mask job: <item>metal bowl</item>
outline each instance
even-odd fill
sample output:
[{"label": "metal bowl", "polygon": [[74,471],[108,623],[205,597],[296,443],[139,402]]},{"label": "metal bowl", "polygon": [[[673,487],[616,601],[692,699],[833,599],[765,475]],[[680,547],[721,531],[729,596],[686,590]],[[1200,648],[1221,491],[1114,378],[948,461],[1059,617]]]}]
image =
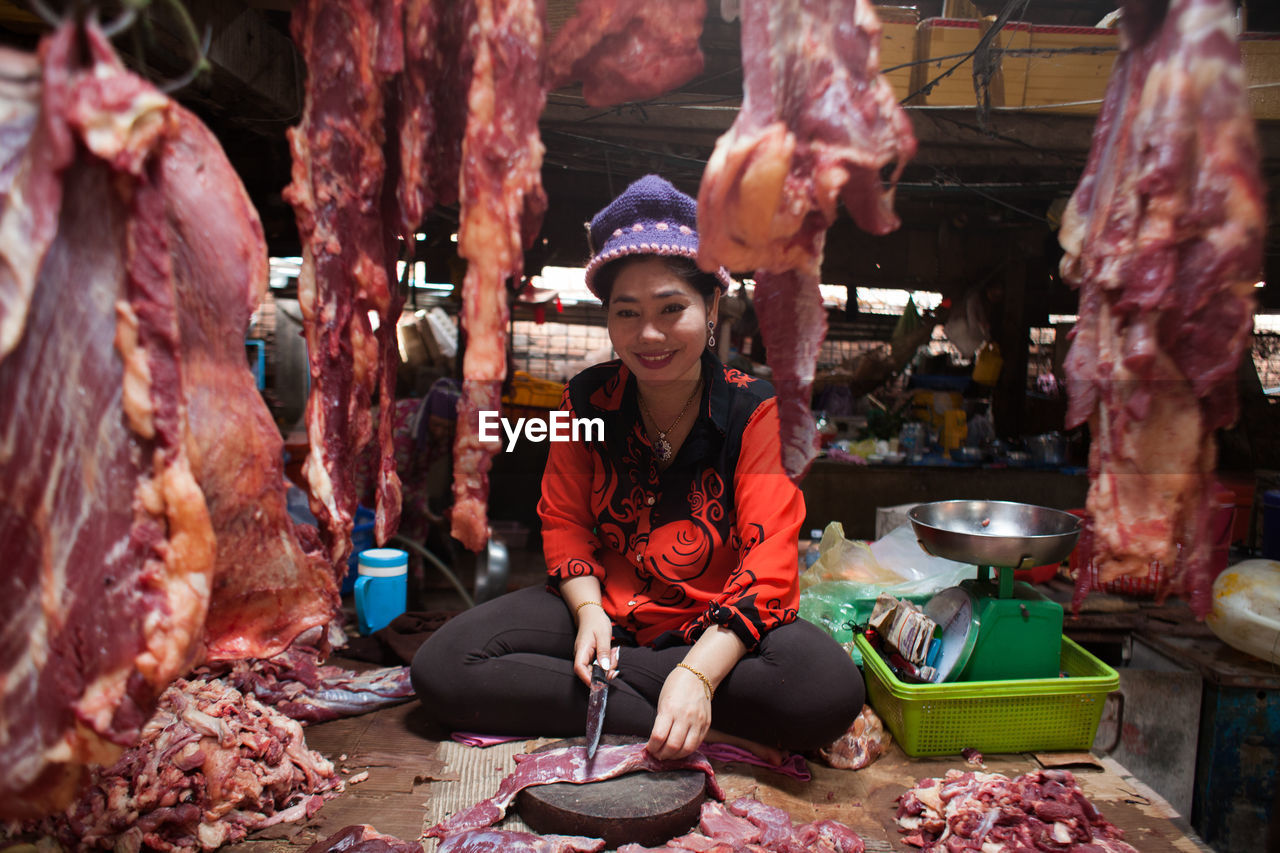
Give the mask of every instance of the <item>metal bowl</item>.
[{"label": "metal bowl", "polygon": [[926,552],[939,557],[981,566],[1027,568],[1061,562],[1074,548],[1081,529],[1081,519],[1067,512],[1035,505],[1000,501],[954,500],[921,504],[910,510],[908,516],[919,543]]}]

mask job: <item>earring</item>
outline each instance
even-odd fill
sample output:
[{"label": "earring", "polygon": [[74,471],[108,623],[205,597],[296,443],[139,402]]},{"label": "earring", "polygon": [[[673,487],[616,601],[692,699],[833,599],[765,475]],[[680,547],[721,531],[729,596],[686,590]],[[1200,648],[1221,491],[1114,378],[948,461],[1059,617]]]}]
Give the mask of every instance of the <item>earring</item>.
[{"label": "earring", "polygon": [[714,331],[714,322],[709,320],[707,323],[709,335],[707,343],[707,348],[714,349],[716,342]]}]

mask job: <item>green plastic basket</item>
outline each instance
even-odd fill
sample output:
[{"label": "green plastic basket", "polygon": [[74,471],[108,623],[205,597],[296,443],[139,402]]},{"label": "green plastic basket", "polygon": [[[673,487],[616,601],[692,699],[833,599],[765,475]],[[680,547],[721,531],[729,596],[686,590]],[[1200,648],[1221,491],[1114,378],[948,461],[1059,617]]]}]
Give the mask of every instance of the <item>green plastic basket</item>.
[{"label": "green plastic basket", "polygon": [[869,702],[907,754],[912,757],[960,753],[965,747],[992,753],[1069,750],[1080,751],[1091,748],[1107,695],[1120,687],[1117,672],[1064,635],[1061,650],[1061,667],[1068,677],[1056,678],[915,685],[901,682],[861,634],[854,641],[861,654]]}]

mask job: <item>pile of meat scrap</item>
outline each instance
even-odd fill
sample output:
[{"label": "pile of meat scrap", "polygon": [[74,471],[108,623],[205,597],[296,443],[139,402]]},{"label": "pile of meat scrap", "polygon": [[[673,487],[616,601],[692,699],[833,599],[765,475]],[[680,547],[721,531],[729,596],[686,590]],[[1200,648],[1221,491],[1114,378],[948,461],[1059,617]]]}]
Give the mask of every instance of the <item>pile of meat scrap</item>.
[{"label": "pile of meat scrap", "polygon": [[178,680],[162,695],[158,711],[143,728],[141,739],[109,767],[96,768],[76,804],[65,814],[26,826],[27,831],[55,838],[71,849],[140,850],[198,853],[242,840],[248,833],[280,823],[309,817],[329,798],[343,791],[343,782],[328,759],[306,748],[301,725],[217,680]]},{"label": "pile of meat scrap", "polygon": [[978,850],[988,853],[1010,850],[1055,853],[1138,853],[1132,846],[1121,840],[1122,832],[1104,818],[1089,801],[1070,772],[1058,770],[1038,770],[1012,779],[1000,774],[950,770],[943,779],[925,778],[899,798],[897,818],[906,843],[921,848],[927,853],[947,851]]},{"label": "pile of meat scrap", "polygon": [[[1065,213],[1061,233],[1063,279],[1080,289],[1079,318],[1065,365],[1069,393],[1068,428],[1088,422],[1091,435],[1086,527],[1080,545],[1102,584],[1123,577],[1158,578],[1158,594],[1179,593],[1201,617],[1211,607],[1214,493],[1215,431],[1237,419],[1236,368],[1250,343],[1254,286],[1261,276],[1265,213],[1258,144],[1247,95],[1247,80],[1236,41],[1236,4],[1227,0],[1131,0],[1122,4],[1122,49],[1113,69],[1085,171]],[[1079,572],[1077,602],[1088,591],[1093,572]]]}]

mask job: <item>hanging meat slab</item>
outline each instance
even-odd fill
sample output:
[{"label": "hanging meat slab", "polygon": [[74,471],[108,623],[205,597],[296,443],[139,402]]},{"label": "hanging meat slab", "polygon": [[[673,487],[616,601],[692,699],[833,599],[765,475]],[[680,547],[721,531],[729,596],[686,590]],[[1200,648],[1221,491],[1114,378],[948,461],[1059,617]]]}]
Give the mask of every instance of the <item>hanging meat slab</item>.
[{"label": "hanging meat slab", "polygon": [[451,205],[457,201],[459,170],[471,65],[464,28],[468,4],[446,0],[405,0],[404,17],[405,65],[397,82],[401,103],[396,136],[399,142],[400,178],[396,191],[400,208],[400,233],[409,241],[429,211],[437,205]]},{"label": "hanging meat slab", "polygon": [[340,608],[337,583],[311,528],[306,528],[311,548],[303,548],[302,533],[288,516],[281,437],[244,358],[244,337],[267,284],[267,252],[260,221],[238,178],[211,132],[187,111],[173,107],[176,130],[164,146],[158,172],[164,194],[180,323],[182,380],[191,434],[198,452],[193,455],[193,468],[207,504],[217,540],[216,570],[206,625],[204,659],[267,658],[285,649],[295,637],[310,628],[329,624]]},{"label": "hanging meat slab", "polygon": [[[357,500],[353,460],[373,436],[371,401],[381,382],[380,345],[369,316],[373,312],[381,324],[397,322],[389,264],[383,193],[386,162],[384,155],[385,84],[396,64],[388,54],[391,37],[379,29],[399,22],[375,0],[336,3],[307,0],[294,5],[291,28],[307,67],[306,101],[302,123],[288,132],[293,155],[293,178],[284,195],[294,208],[303,247],[303,263],[298,282],[312,382],[305,412],[310,449],[303,470],[329,560],[337,576],[346,572]],[[395,527],[385,515],[378,523],[378,532],[385,536]]]},{"label": "hanging meat slab", "polygon": [[[470,4],[446,0],[404,0],[396,3],[403,17],[394,30],[402,34],[402,60],[399,66],[389,60],[384,67],[397,71],[390,80],[387,124],[391,131],[387,145],[387,189],[394,189],[395,203],[384,208],[387,261],[395,260],[397,245],[392,237],[399,236],[405,249],[417,248],[416,232],[428,213],[436,206],[456,203],[471,65],[466,29]],[[381,456],[375,538],[384,543],[398,525],[401,493],[395,462],[391,419],[378,421]],[[389,310],[378,330],[381,353],[380,409],[389,410],[394,397],[398,349],[395,331],[404,297],[402,288],[395,287]],[[388,267],[389,281],[395,281],[395,269]],[[382,29],[393,29],[385,20]]]},{"label": "hanging meat slab", "polygon": [[462,325],[468,338],[463,363],[463,394],[458,406],[454,459],[452,535],[475,552],[488,542],[488,473],[496,446],[479,441],[479,412],[501,409],[501,387],[506,377],[507,324],[509,317],[507,280],[522,276],[524,251],[536,235],[547,205],[540,174],[543,152],[537,124],[545,101],[543,26],[543,4],[538,0],[475,0],[468,35],[468,50],[473,62],[460,180],[459,254],[468,261],[463,287]]},{"label": "hanging meat slab", "polygon": [[[897,105],[890,84],[879,73],[880,24],[869,0],[780,0],[742,0],[743,105],[733,126],[720,138],[705,171],[699,195],[700,266],[710,271],[721,265],[735,271],[755,270],[755,299],[770,307],[757,310],[779,401],[784,467],[798,482],[816,454],[817,438],[809,403],[818,349],[827,331],[818,284],[826,231],[842,202],[861,228],[881,236],[900,224],[893,208],[894,186],[905,164],[915,153],[916,141],[905,112]],[[880,171],[895,164],[886,184]]]},{"label": "hanging meat slab", "polygon": [[580,0],[573,16],[556,34],[549,51],[548,72],[554,89],[581,80],[585,103],[595,107],[610,106],[627,101],[649,99],[677,87],[703,71],[704,59],[698,44],[707,10],[704,0]]},{"label": "hanging meat slab", "polygon": [[[0,256],[9,271],[26,265],[34,245],[44,245],[20,328],[0,368],[0,479],[0,545],[7,567],[0,604],[0,763],[0,819],[37,817],[67,805],[90,763],[109,762],[136,737],[168,683],[189,666],[199,647],[214,564],[214,535],[192,467],[180,368],[179,333],[159,151],[180,125],[170,99],[121,67],[100,31],[63,26],[41,44],[40,111],[24,146],[14,146],[12,117],[30,116],[29,105],[5,104],[4,155],[23,148],[0,214]],[[23,300],[20,276],[0,279],[5,309]]]},{"label": "hanging meat slab", "polygon": [[[1160,597],[1172,591],[1185,596],[1200,616],[1211,607],[1210,527],[1216,451],[1213,432],[1236,419],[1235,371],[1250,343],[1254,283],[1260,278],[1265,217],[1258,149],[1235,32],[1234,4],[1220,0],[1124,3],[1122,49],[1112,73],[1086,169],[1064,215],[1060,239],[1065,252],[1061,267],[1064,279],[1080,289],[1079,317],[1065,365],[1070,399],[1066,425],[1090,424],[1091,439],[1087,526],[1080,545],[1103,583],[1123,576],[1146,577],[1159,565]],[[1088,591],[1089,572],[1079,572],[1077,597]]]}]

